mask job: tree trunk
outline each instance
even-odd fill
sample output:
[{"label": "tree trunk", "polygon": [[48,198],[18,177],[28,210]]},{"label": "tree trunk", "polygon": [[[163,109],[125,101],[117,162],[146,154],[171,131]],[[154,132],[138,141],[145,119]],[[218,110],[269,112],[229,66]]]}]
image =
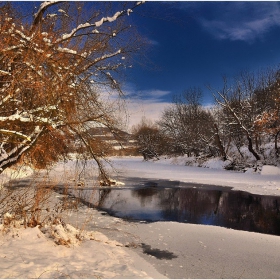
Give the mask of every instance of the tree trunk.
[{"label": "tree trunk", "polygon": [[279,150],[277,140],[278,142],[278,136],[280,133],[280,131],[278,131],[275,136],[275,152],[277,159],[279,156]]},{"label": "tree trunk", "polygon": [[249,151],[253,154],[256,159],[256,160],[260,160],[260,156],[257,154],[253,148],[253,145],[251,137],[248,135],[248,134],[247,132],[248,147]]},{"label": "tree trunk", "polygon": [[259,150],[259,144],[258,140],[258,136],[256,133],[255,137],[256,149],[258,152]]},{"label": "tree trunk", "polygon": [[238,151],[242,158],[244,158],[243,154],[241,153],[240,146],[239,147],[236,143],[235,145]]},{"label": "tree trunk", "polygon": [[219,134],[218,128],[216,124],[214,124],[215,132],[215,140],[217,144],[217,146],[224,161],[226,161],[227,160],[227,156],[224,148],[221,141]]}]

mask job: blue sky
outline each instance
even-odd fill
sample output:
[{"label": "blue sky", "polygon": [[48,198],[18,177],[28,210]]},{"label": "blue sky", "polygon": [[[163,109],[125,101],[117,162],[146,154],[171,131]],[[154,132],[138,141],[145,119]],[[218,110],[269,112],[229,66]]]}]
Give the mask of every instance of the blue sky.
[{"label": "blue sky", "polygon": [[142,108],[139,112],[150,118],[156,118],[161,110],[172,101],[172,96],[181,93],[189,87],[201,87],[204,93],[203,100],[204,105],[212,104],[213,98],[205,86],[210,85],[215,88],[220,88],[222,84],[222,76],[226,75],[230,79],[244,70],[255,71],[271,66],[277,66],[280,61],[280,2],[258,1],[227,2],[229,1],[215,2],[184,1],[176,2],[147,1],[144,5],[134,12],[131,19],[141,34],[149,39],[150,44],[147,56],[158,69],[157,70],[137,65],[128,73],[127,91],[134,97],[137,102],[142,101]]},{"label": "blue sky", "polygon": [[[164,108],[170,104],[174,95],[179,94],[189,87],[200,87],[203,91],[203,104],[208,105],[212,103],[213,99],[206,86],[210,85],[214,88],[220,88],[222,84],[222,76],[226,75],[229,79],[235,76],[243,70],[255,71],[270,66],[277,66],[280,61],[280,2],[262,1],[240,1],[236,2],[222,1],[181,1],[177,2],[169,1],[148,1],[143,5],[137,8],[130,16],[129,20],[135,25],[142,36],[148,39],[149,44],[146,56],[150,63],[143,65],[135,63],[133,68],[128,70],[124,88],[127,95],[131,97],[128,102],[128,107],[131,119],[130,124],[137,123],[143,115],[151,119],[157,119]],[[34,6],[34,2],[21,2],[20,6],[29,10],[28,5]]]}]

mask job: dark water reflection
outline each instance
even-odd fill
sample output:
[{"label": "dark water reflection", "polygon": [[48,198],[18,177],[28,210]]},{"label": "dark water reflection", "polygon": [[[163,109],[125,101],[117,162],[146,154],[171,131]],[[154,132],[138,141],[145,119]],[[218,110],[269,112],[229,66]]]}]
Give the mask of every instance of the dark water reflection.
[{"label": "dark water reflection", "polygon": [[130,188],[119,188],[97,189],[93,191],[82,191],[83,200],[88,202],[91,205],[106,211],[111,215],[123,218],[148,221],[174,221],[186,223],[210,225],[214,225],[241,230],[277,235],[280,235],[280,197],[256,195],[241,191],[233,191],[229,188],[210,186],[182,184],[178,182],[161,181],[160,180],[153,182],[143,182]]}]

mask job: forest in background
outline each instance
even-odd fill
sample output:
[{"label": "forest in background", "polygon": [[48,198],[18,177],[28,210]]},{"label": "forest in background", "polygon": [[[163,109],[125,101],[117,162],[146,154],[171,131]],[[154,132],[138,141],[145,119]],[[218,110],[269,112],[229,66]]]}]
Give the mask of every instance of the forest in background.
[{"label": "forest in background", "polygon": [[160,119],[156,122],[144,119],[137,125],[133,127],[133,133],[138,144],[138,149],[145,159],[158,158],[163,155],[172,156],[179,156],[186,155],[202,162],[214,157],[219,157],[228,163],[225,168],[230,169],[241,169],[246,167],[267,164],[275,165],[279,164],[280,149],[279,145],[280,123],[280,70],[270,68],[256,73],[244,72],[234,79],[230,80],[224,77],[222,89],[218,90],[208,87],[216,102],[210,109],[202,105],[202,90],[198,88],[188,88],[180,95],[175,97],[173,103],[162,112]]}]

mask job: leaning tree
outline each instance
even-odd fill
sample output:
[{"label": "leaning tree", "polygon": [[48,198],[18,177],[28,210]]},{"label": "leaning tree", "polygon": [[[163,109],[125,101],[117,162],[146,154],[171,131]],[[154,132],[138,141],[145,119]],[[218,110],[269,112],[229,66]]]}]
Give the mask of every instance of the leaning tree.
[{"label": "leaning tree", "polygon": [[16,9],[13,3],[3,3],[0,7],[0,172],[15,164],[23,157],[27,157],[40,167],[56,160],[68,152],[71,143],[71,151],[80,151],[87,157],[95,159],[103,175],[104,171],[100,158],[104,156],[104,149],[99,148],[101,144],[93,136],[88,134],[88,128],[92,127],[105,126],[113,132],[117,123],[113,107],[108,102],[108,95],[113,91],[121,94],[121,86],[118,78],[120,71],[130,63],[129,56],[138,49],[141,42],[132,31],[131,26],[124,20],[143,2],[114,3],[104,2],[84,3],[78,2],[48,1],[42,3],[32,18],[27,18]]}]

